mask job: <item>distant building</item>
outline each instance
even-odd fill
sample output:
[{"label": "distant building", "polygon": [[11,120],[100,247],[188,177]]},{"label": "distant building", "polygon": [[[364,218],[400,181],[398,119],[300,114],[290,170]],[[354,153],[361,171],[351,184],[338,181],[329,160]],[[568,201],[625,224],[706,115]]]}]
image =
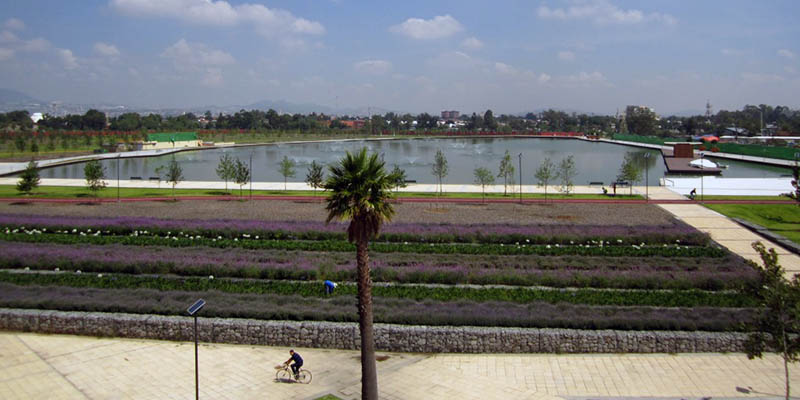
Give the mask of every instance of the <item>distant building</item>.
[{"label": "distant building", "polygon": [[359,129],[363,128],[365,124],[365,120],[340,120],[341,123],[348,128],[355,129]]},{"label": "distant building", "polygon": [[43,120],[43,114],[40,112],[35,112],[37,113],[33,113],[30,117],[34,124],[38,123],[42,118]]},{"label": "distant building", "polygon": [[189,147],[200,147],[202,143],[198,138],[196,132],[172,132],[168,133],[157,133],[147,134],[147,141],[139,142],[134,144],[134,150],[141,150],[166,149]]},{"label": "distant building", "polygon": [[456,120],[460,117],[460,113],[461,112],[452,110],[450,111],[441,111],[441,118],[444,120]]}]

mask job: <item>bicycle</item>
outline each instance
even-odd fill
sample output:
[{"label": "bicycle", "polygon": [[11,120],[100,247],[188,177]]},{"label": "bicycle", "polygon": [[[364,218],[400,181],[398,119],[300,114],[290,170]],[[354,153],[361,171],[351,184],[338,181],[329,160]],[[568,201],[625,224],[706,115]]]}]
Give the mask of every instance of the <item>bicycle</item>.
[{"label": "bicycle", "polygon": [[298,383],[304,384],[308,384],[312,381],[312,376],[311,372],[305,369],[299,369],[296,378],[291,369],[289,364],[282,364],[275,366],[276,371],[276,380],[283,382],[289,382],[294,381]]}]

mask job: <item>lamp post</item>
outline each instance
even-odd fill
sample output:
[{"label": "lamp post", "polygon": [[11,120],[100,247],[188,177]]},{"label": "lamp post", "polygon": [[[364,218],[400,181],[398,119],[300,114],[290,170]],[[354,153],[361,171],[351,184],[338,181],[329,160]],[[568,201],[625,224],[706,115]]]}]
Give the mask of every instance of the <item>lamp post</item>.
[{"label": "lamp post", "polygon": [[120,201],[120,156],[118,153],[117,160],[117,203],[121,202]]},{"label": "lamp post", "polygon": [[196,396],[196,400],[199,400],[199,383],[198,360],[198,345],[197,322],[197,313],[203,308],[206,303],[203,299],[199,299],[186,310],[189,315],[194,317],[194,331],[195,353],[195,374]]},{"label": "lamp post", "polygon": [[252,200],[252,187],[253,177],[252,160],[253,154],[252,150],[250,154],[249,167],[250,177],[249,188],[250,186],[249,200]]},{"label": "lamp post", "polygon": [[701,180],[701,202],[703,202],[704,198],[704,172],[703,174],[704,168],[704,163],[703,165],[704,158],[704,154],[701,150],[700,154],[700,158]]},{"label": "lamp post", "polygon": [[646,201],[649,201],[649,159],[651,155],[649,152],[644,154],[646,173],[645,172],[646,184]]},{"label": "lamp post", "polygon": [[519,192],[520,204],[522,204],[522,153],[519,153],[519,165],[520,183],[519,181],[520,188]]}]

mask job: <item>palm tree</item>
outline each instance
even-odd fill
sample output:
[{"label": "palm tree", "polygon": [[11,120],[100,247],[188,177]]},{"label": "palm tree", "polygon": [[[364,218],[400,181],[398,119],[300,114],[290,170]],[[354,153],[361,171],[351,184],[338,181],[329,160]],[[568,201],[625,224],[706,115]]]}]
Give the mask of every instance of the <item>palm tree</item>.
[{"label": "palm tree", "polygon": [[326,208],[328,212],[327,223],[335,219],[349,219],[348,240],[356,244],[357,251],[358,307],[361,344],[362,384],[362,399],[378,399],[374,338],[372,322],[373,318],[370,271],[368,263],[368,245],[370,240],[377,237],[383,223],[391,220],[394,210],[391,204],[393,183],[391,177],[384,169],[384,162],[380,161],[377,154],[367,155],[367,148],[354,155],[348,152],[338,164],[329,167],[330,173],[324,185],[325,189],[330,191]]}]

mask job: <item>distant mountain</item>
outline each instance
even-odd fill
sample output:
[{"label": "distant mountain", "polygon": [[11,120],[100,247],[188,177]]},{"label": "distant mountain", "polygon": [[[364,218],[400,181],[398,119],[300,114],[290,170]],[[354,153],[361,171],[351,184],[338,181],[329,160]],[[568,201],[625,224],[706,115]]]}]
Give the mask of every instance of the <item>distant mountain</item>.
[{"label": "distant mountain", "polygon": [[668,113],[661,115],[664,116],[671,116],[673,115],[679,117],[689,117],[701,115],[705,115],[705,110],[682,110],[684,111],[680,111],[672,113]]},{"label": "distant mountain", "polygon": [[318,114],[323,113],[329,115],[365,116],[379,114],[384,114],[391,111],[377,107],[340,108],[331,107],[312,103],[300,103],[302,104],[288,102],[284,100],[275,101],[267,100],[263,100],[242,107],[242,109],[249,110],[256,109],[265,111],[272,109],[280,113],[301,114],[309,114],[313,112]]},{"label": "distant mountain", "polygon": [[14,90],[10,89],[0,88],[0,104],[27,104],[34,103],[41,104],[41,101],[30,96],[24,93]]}]

